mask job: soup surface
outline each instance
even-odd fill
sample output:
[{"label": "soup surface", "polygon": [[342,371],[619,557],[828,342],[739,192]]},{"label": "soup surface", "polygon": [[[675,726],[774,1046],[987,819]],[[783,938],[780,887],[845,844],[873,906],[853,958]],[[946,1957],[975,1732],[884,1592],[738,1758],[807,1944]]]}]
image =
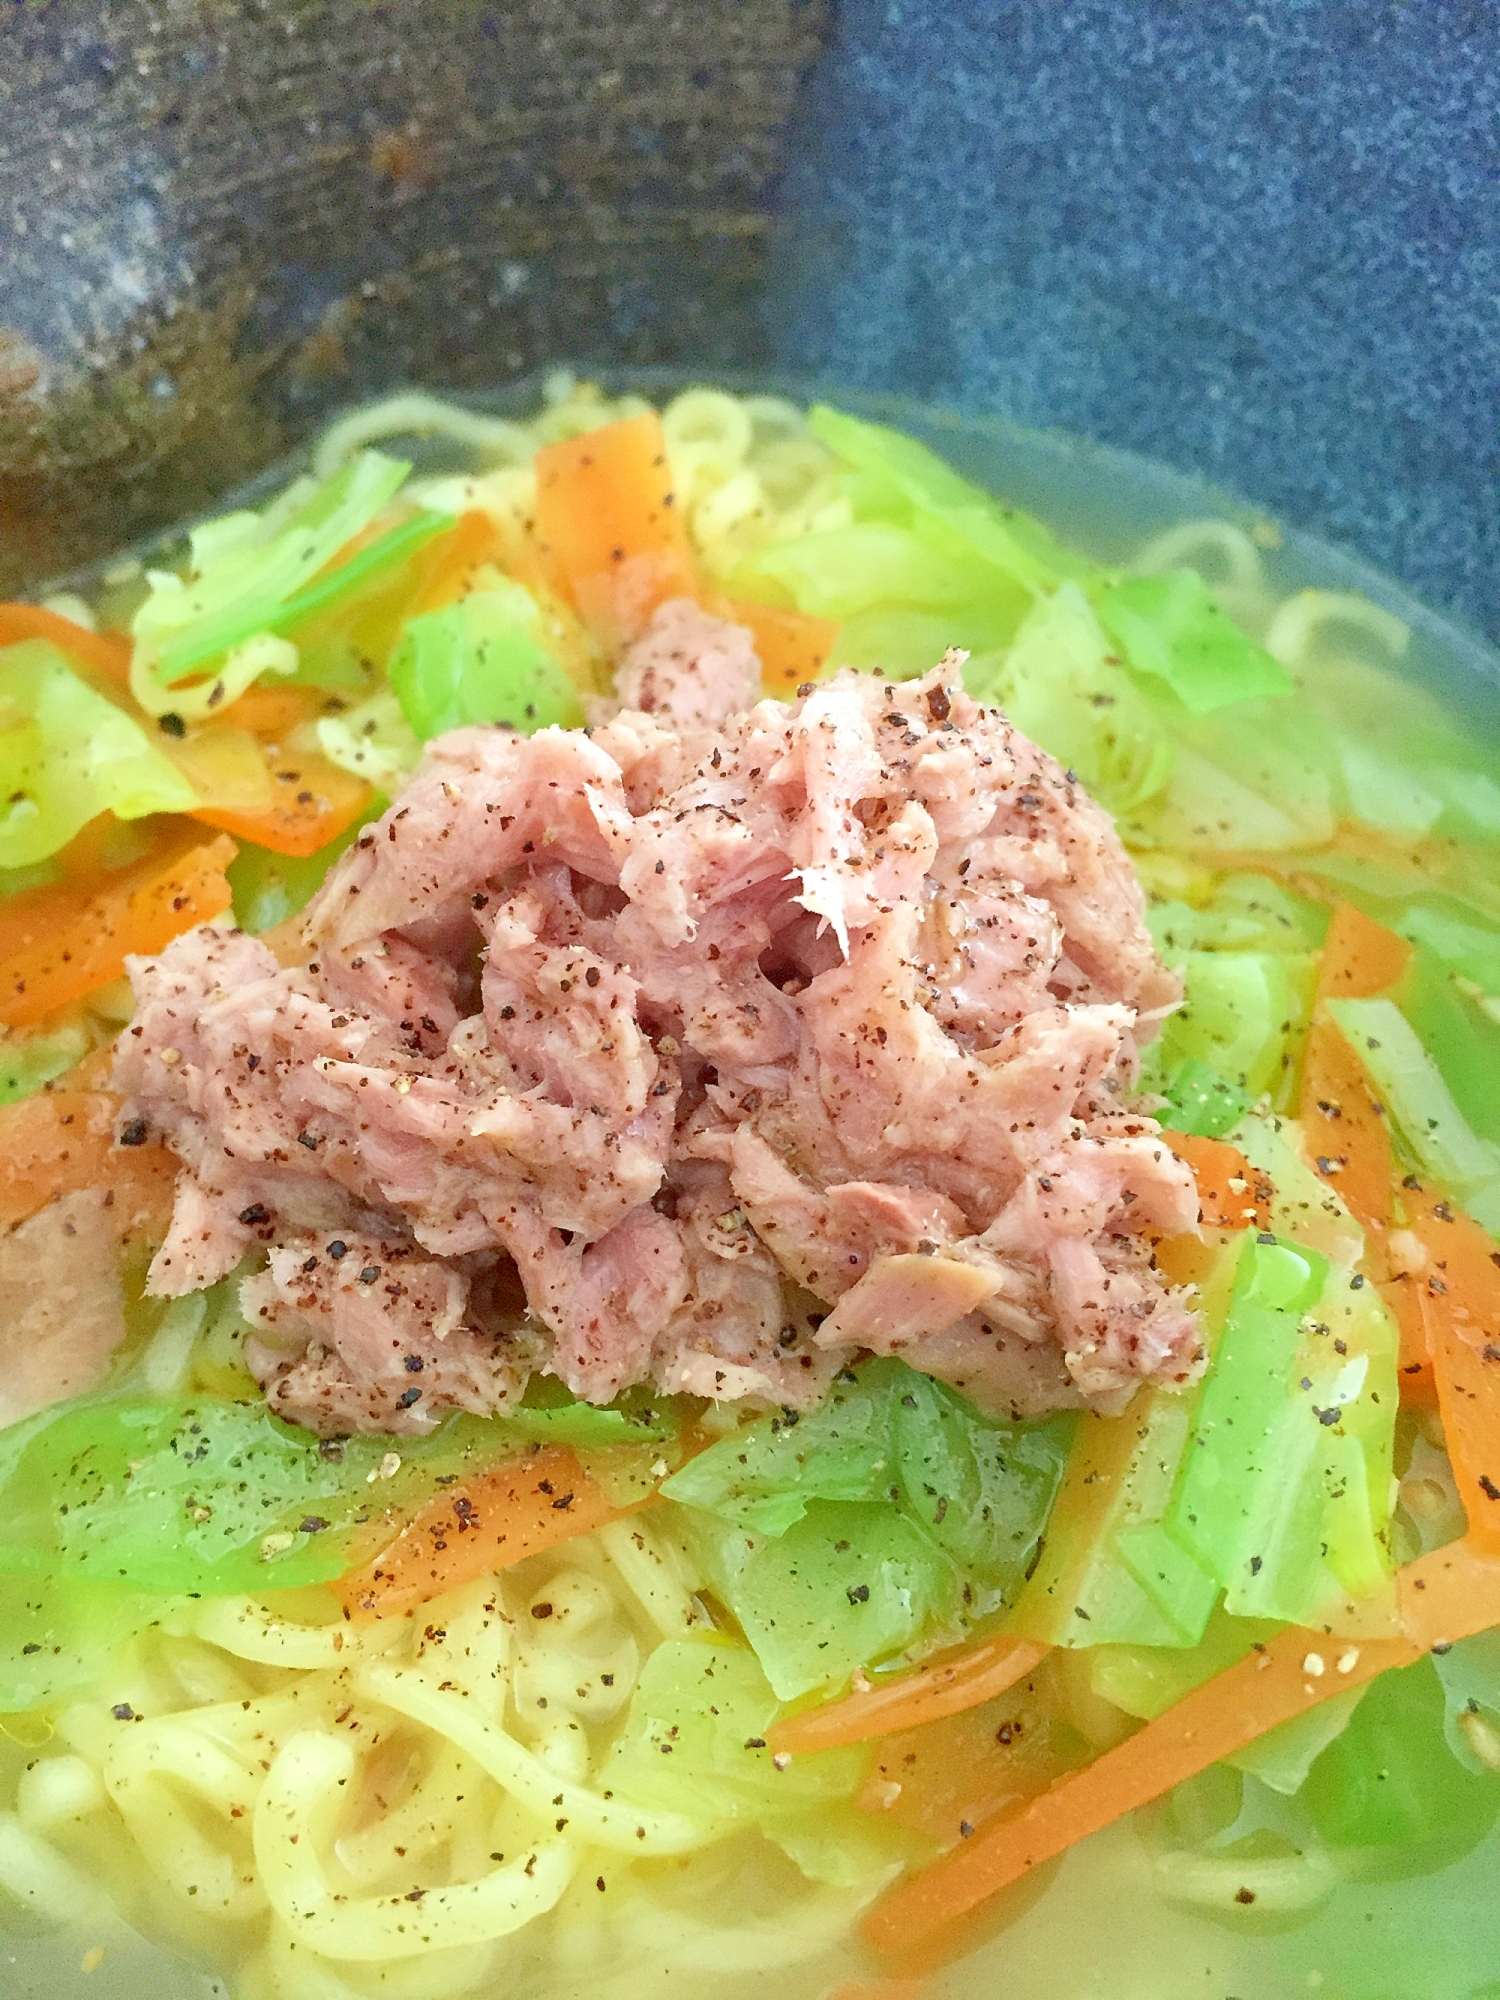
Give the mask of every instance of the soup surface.
[{"label": "soup surface", "polygon": [[[1468,1997],[1500,1993],[1492,1876],[1500,1850],[1500,1250],[1500,797],[1493,670],[1433,620],[1268,522],[1208,515],[1184,482],[1083,449],[909,417],[904,431],[774,397],[693,388],[652,403],[558,376],[524,418],[402,397],[341,422],[296,483],[43,607],[0,607],[8,810],[0,828],[0,1285],[8,1288],[0,1410],[0,1955],[7,1992],[289,2000],[771,1991],[790,2000]],[[808,1050],[894,910],[926,926],[871,1041],[915,1007],[964,1077],[1013,1077],[1043,1018],[1056,1038],[1057,1149],[974,1191],[983,1130],[909,1115],[875,1224],[846,1220],[857,1175],[765,1109],[794,1069],[843,1117]],[[628,925],[690,862],[598,862],[558,818],[512,853],[483,845],[557,747],[635,785],[620,840],[703,808],[739,826],[777,781],[778,889],[747,1012],[784,1010],[799,1052],[706,1053],[726,876],[700,892],[672,1005]],[[442,1239],[412,1164],[459,1065],[522,1157],[516,1105],[568,1109],[533,1145],[518,1222]],[[703,1241],[691,1333],[623,1353],[655,1307],[638,1275],[601,1280],[588,1192],[614,1176],[670,1075],[677,1132],[642,1203],[657,1255]],[[648,1093],[597,1157],[573,1138],[612,1047],[604,1005],[628,971]],[[991,809],[862,904],[848,880],[946,808],[922,772],[954,748]],[[764,779],[758,743],[808,762],[815,731],[893,744],[862,779]],[[351,929],[422,822],[423,907]],[[1026,914],[1002,999],[975,999],[990,933]],[[1118,839],[1131,857],[1078,914],[1068,886]],[[571,900],[565,966],[556,930],[515,928],[542,893]],[[813,1248],[794,1249],[786,1202],[816,1199]],[[894,1060],[871,1049],[872,1090],[901,1088]],[[544,1024],[524,1061],[500,1023]],[[743,751],[743,792],[704,793]],[[755,1182],[743,1148],[779,1132]],[[1096,1083],[1071,1049],[1102,1036]]]}]

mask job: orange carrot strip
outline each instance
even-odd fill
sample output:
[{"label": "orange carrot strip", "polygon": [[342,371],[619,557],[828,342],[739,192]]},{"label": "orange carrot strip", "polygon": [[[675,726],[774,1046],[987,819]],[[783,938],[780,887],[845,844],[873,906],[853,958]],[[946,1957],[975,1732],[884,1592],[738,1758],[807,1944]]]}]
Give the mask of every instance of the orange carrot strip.
[{"label": "orange carrot strip", "polygon": [[857,1743],[892,1734],[982,1705],[1007,1690],[1035,1667],[1050,1649],[1041,1643],[1000,1634],[984,1640],[961,1653],[839,1700],[780,1720],[771,1728],[768,1739],[774,1751],[795,1753]]},{"label": "orange carrot strip", "polygon": [[371,786],[317,754],[290,753],[272,768],[278,803],[261,814],[198,808],[189,817],[280,854],[301,858],[314,854],[348,828],[365,809],[373,794]]},{"label": "orange carrot strip", "polygon": [[1163,1137],[1172,1152],[1191,1169],[1198,1187],[1201,1223],[1205,1228],[1237,1230],[1253,1227],[1262,1231],[1269,1227],[1272,1190],[1262,1175],[1252,1168],[1238,1149],[1221,1140],[1164,1130]]},{"label": "orange carrot strip", "polygon": [[89,898],[69,921],[0,961],[0,1020],[12,1026],[31,1026],[54,1010],[83,997],[122,974],[127,953],[156,953],[178,934],[221,913],[232,901],[224,870],[237,852],[232,841],[222,837],[163,859],[158,853],[124,871]]},{"label": "orange carrot strip", "polygon": [[406,614],[407,618],[446,607],[471,587],[474,574],[484,564],[502,562],[506,542],[496,520],[483,510],[473,509],[461,514],[452,530],[437,537],[418,552],[413,562],[418,571],[418,580]]},{"label": "orange carrot strip", "polygon": [[1403,1273],[1377,1283],[1377,1290],[1396,1323],[1399,1336],[1398,1381],[1401,1403],[1414,1407],[1435,1408],[1439,1402],[1431,1350],[1421,1294],[1425,1288],[1417,1275]]},{"label": "orange carrot strip", "polygon": [[1479,1547],[1471,1536],[1434,1550],[1396,1572],[1401,1623],[1408,1640],[1423,1650],[1449,1645],[1500,1625],[1500,1563],[1493,1552]]},{"label": "orange carrot strip", "polygon": [[671,492],[671,475],[660,418],[649,412],[543,448],[537,455],[537,523],[539,540],[595,637],[611,653],[640,633],[656,607],[672,597],[698,595],[698,581],[687,526]]},{"label": "orange carrot strip", "polygon": [[1335,907],[1318,965],[1315,1005],[1327,999],[1371,997],[1388,991],[1403,979],[1412,957],[1411,944],[1345,901]]},{"label": "orange carrot strip", "polygon": [[726,617],[751,629],[762,670],[762,687],[767,694],[783,697],[792,695],[799,686],[821,678],[841,628],[839,622],[816,617],[795,610],[747,600],[728,600],[725,607]]},{"label": "orange carrot strip", "polygon": [[352,1617],[399,1616],[468,1582],[605,1525],[636,1508],[617,1506],[585,1471],[571,1449],[547,1445],[470,1480],[433,1500],[374,1560],[331,1586]]},{"label": "orange carrot strip", "polygon": [[1065,1777],[1013,1816],[996,1822],[898,1886],[864,1919],[863,1934],[879,1951],[894,1952],[958,1919],[1035,1867],[1251,1743],[1274,1727],[1392,1667],[1410,1664],[1434,1644],[1448,1643],[1500,1623],[1500,1562],[1466,1543],[1433,1552],[1399,1572],[1403,1637],[1348,1644],[1307,1628],[1288,1628],[1076,1774]]},{"label": "orange carrot strip", "polygon": [[129,1228],[159,1241],[169,1219],[178,1161],[158,1141],[121,1149],[114,1144],[120,1111],[120,1098],[104,1090],[78,1089],[42,1093],[0,1109],[0,1227],[22,1222],[57,1196],[83,1188],[100,1187],[111,1190]]},{"label": "orange carrot strip", "polygon": [[1378,1232],[1388,1227],[1392,1214],[1392,1147],[1388,1123],[1376,1107],[1361,1060],[1332,1020],[1324,1016],[1313,1021],[1305,1048],[1299,1114],[1315,1169],[1328,1181],[1364,1228]]},{"label": "orange carrot strip", "polygon": [[1409,1211],[1409,1227],[1427,1252],[1428,1265],[1405,1281],[1414,1296],[1433,1376],[1446,1445],[1467,1515],[1471,1540],[1500,1554],[1500,1249],[1475,1220],[1430,1189],[1402,1187],[1402,1198]]},{"label": "orange carrot strip", "polygon": [[264,743],[279,742],[301,724],[314,719],[327,696],[324,690],[307,686],[254,683],[221,712],[237,726],[248,730]]},{"label": "orange carrot strip", "polygon": [[0,603],[0,647],[41,637],[118,685],[128,685],[131,656],[131,643],[121,635],[91,632],[67,618],[38,606],[10,602]]}]

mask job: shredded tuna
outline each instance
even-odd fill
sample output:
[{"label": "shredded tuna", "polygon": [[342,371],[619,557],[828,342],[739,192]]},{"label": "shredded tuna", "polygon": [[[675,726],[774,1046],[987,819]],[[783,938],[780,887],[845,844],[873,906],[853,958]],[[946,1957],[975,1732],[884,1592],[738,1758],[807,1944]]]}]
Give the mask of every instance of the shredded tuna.
[{"label": "shredded tuna", "polygon": [[171,1230],[151,1269],[154,1290],[176,1295],[254,1265],[241,1294],[260,1335],[252,1360],[280,1409],[320,1429],[424,1428],[446,1408],[503,1408],[538,1367],[595,1401],[633,1384],[805,1406],[858,1348],[899,1353],[993,1408],[1120,1407],[1137,1382],[1186,1382],[1203,1362],[1194,1315],[1152,1265],[1147,1238],[1196,1228],[1192,1177],[1132,1101],[1141,1047],[1180,996],[1150,943],[1139,885],[1109,820],[1054,761],[962,691],[956,657],[901,687],[847,671],[792,702],[743,707],[756,679],[748,635],[682,602],[664,607],[621,665],[622,707],[590,731],[466,729],[437,740],[408,790],[339,862],[306,919],[307,961],[286,967],[253,938],[204,928],[131,967],[138,1010],[117,1051],[116,1083],[185,1162]]}]

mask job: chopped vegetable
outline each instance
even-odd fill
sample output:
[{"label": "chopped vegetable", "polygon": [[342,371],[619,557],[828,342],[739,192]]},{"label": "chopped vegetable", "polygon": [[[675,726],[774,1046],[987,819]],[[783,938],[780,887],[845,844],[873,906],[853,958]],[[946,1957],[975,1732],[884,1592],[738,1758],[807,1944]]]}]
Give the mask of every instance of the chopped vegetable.
[{"label": "chopped vegetable", "polygon": [[68,1071],[89,1052],[90,1041],[87,1031],[71,1023],[51,1033],[42,1032],[0,1043],[0,1106],[18,1103]]},{"label": "chopped vegetable", "polygon": [[778,1701],[749,1650],[715,1635],[659,1643],[644,1664],[624,1728],[610,1751],[604,1782],[635,1805],[687,1812],[715,1831],[741,1822],[780,1830],[818,1806],[851,1797],[860,1781],[864,1760],[860,1753],[835,1747],[795,1759],[788,1768],[777,1769],[768,1739]]},{"label": "chopped vegetable", "polygon": [[33,638],[47,641],[64,655],[91,668],[108,681],[122,687],[129,681],[130,643],[119,634],[94,632],[57,613],[35,605],[6,602],[0,604],[0,650]]},{"label": "chopped vegetable", "polygon": [[1301,1797],[1320,1836],[1356,1874],[1383,1879],[1429,1873],[1472,1850],[1500,1816],[1500,1775],[1466,1769],[1446,1744],[1444,1692],[1431,1657],[1376,1679],[1347,1727],[1314,1762]]},{"label": "chopped vegetable", "polygon": [[1500,1553],[1500,1340],[1500,1254],[1492,1237],[1467,1215],[1433,1192],[1407,1186],[1401,1193],[1409,1227],[1425,1257],[1409,1279],[1425,1341],[1424,1358],[1432,1370],[1445,1441],[1473,1539],[1480,1546]]},{"label": "chopped vegetable", "polygon": [[855,471],[853,486],[861,510],[873,515],[908,518],[920,538],[962,560],[980,559],[991,570],[991,587],[1009,577],[1033,597],[1087,568],[1032,519],[1006,507],[962,477],[925,445],[905,434],[817,405],[809,413],[809,429]]},{"label": "chopped vegetable", "polygon": [[127,1144],[116,1145],[121,1125],[119,1098],[107,1091],[82,1088],[44,1092],[0,1108],[0,1226],[11,1226],[28,1218],[57,1196],[83,1188],[110,1187],[129,1227],[159,1241],[169,1220],[179,1161],[148,1134],[126,1133]]},{"label": "chopped vegetable", "polygon": [[364,814],[349,823],[328,845],[306,856],[287,856],[250,844],[243,845],[225,873],[232,892],[235,918],[242,928],[256,935],[268,931],[302,910],[321,886],[333,864],[377,807],[379,802],[372,799]]},{"label": "chopped vegetable", "polygon": [[1493,1231],[1500,1229],[1500,1146],[1476,1135],[1460,1111],[1435,1064],[1394,1002],[1379,998],[1328,1001],[1329,1011],[1358,1055],[1419,1169],[1443,1185],[1477,1220]]},{"label": "chopped vegetable", "polygon": [[887,1515],[892,1506],[976,1579],[1003,1592],[1015,1587],[1033,1551],[1061,1475],[1069,1428],[1066,1419],[1026,1427],[985,1418],[957,1392],[898,1361],[876,1358],[843,1372],[822,1406],[806,1416],[767,1417],[722,1439],[663,1484],[663,1496],[765,1536],[780,1536],[802,1519],[814,1499],[875,1504]]},{"label": "chopped vegetable", "polygon": [[778,1697],[786,1701],[847,1680],[856,1667],[894,1657],[922,1639],[957,1631],[964,1608],[964,1578],[954,1563],[907,1515],[869,1502],[806,1500],[802,1517],[778,1536],[750,1533],[703,1512],[684,1510],[684,1530],[711,1592],[735,1618]]},{"label": "chopped vegetable", "polygon": [[1251,1167],[1240,1149],[1219,1139],[1166,1128],[1162,1136],[1173,1153],[1188,1165],[1194,1176],[1200,1203],[1199,1222],[1205,1228],[1235,1231],[1252,1227],[1261,1232],[1270,1226],[1270,1189],[1263,1177]]},{"label": "chopped vegetable", "polygon": [[577,727],[584,718],[577,689],[540,640],[540,610],[534,598],[518,584],[508,582],[411,620],[390,663],[390,681],[409,725],[420,740],[465,725],[496,722],[529,735],[546,726]]},{"label": "chopped vegetable", "polygon": [[1164,1119],[1174,1130],[1186,1136],[1220,1139],[1237,1124],[1252,1102],[1248,1092],[1224,1079],[1217,1071],[1194,1056],[1181,1063],[1160,1088],[1165,1100]]},{"label": "chopped vegetable", "polygon": [[[205,712],[241,691],[223,665],[227,653],[260,635],[280,631],[289,606],[350,541],[368,527],[395,495],[410,468],[369,450],[323,482],[299,481],[260,514],[247,511],[212,520],[192,533],[189,579],[164,571],[149,572],[150,592],[133,619],[135,649],[130,684],[138,702],[150,714]],[[211,675],[204,690],[186,690],[179,685],[194,673]],[[317,608],[310,595],[297,616]],[[223,685],[218,702],[212,699],[215,684]]]},{"label": "chopped vegetable", "polygon": [[1378,1303],[1363,1304],[1314,1252],[1252,1241],[1245,1246],[1225,1325],[1194,1414],[1192,1436],[1164,1524],[1166,1535],[1225,1586],[1225,1607],[1232,1615],[1308,1622],[1343,1591],[1358,1599],[1378,1590],[1388,1571],[1383,1543],[1389,1516],[1390,1465],[1396,1402],[1395,1337]]},{"label": "chopped vegetable", "polygon": [[1192,715],[1204,715],[1234,703],[1292,693],[1295,684],[1284,668],[1217,608],[1197,571],[1183,568],[1162,574],[1131,577],[1102,586],[1092,596],[1100,622],[1119,646],[1132,668],[1164,682]]},{"label": "chopped vegetable", "polygon": [[236,850],[226,836],[185,849],[180,836],[168,841],[166,854],[156,853],[108,878],[64,920],[56,923],[40,938],[23,944],[0,960],[0,1020],[11,1026],[27,1026],[121,975],[126,955],[157,953],[175,936],[227,909],[232,896],[224,873]]},{"label": "chopped vegetable", "polygon": [[1049,749],[1066,767],[1075,770],[1089,792],[1116,815],[1129,815],[1162,790],[1172,771],[1173,751],[1168,732],[1115,656],[1089,602],[1076,583],[1068,582],[1027,611],[1004,658],[971,661],[965,683],[976,698],[1001,705],[1018,728]]},{"label": "chopped vegetable", "polygon": [[273,802],[264,812],[196,807],[190,816],[276,853],[301,859],[321,851],[361,820],[372,799],[371,786],[316,753],[296,752],[272,772],[274,784]]},{"label": "chopped vegetable", "polygon": [[1283,952],[1168,951],[1163,955],[1182,972],[1186,987],[1183,1008],[1165,1022],[1156,1059],[1159,1074],[1172,1075],[1183,1062],[1196,1060],[1252,1099],[1264,1092],[1281,1093],[1294,1073],[1302,1030],[1309,1012],[1311,959]]},{"label": "chopped vegetable", "polygon": [[404,1616],[415,1606],[577,1536],[587,1534],[626,1513],[586,1471],[570,1448],[549,1445],[467,1481],[434,1500],[370,1563],[340,1578],[336,1591],[351,1616]]},{"label": "chopped vegetable", "polygon": [[770,1731],[772,1748],[794,1754],[861,1742],[906,1730],[985,1704],[1022,1679],[1038,1665],[1048,1650],[1044,1644],[1002,1633],[980,1641],[952,1657],[858,1688],[845,1698],[780,1719]]},{"label": "chopped vegetable", "polygon": [[766,693],[789,699],[802,684],[818,680],[826,670],[841,628],[836,621],[810,616],[801,612],[747,600],[733,600],[727,607],[731,619],[750,628],[762,670],[762,684]]},{"label": "chopped vegetable", "polygon": [[881,1951],[898,1952],[957,1919],[1044,1862],[1290,1719],[1392,1667],[1408,1664],[1433,1647],[1500,1623],[1500,1563],[1461,1546],[1421,1558],[1401,1572],[1404,1636],[1345,1644],[1318,1632],[1290,1626],[1074,1776],[1064,1778],[1014,1816],[999,1822],[901,1884],[877,1905],[861,1926],[868,1941]]},{"label": "chopped vegetable", "polygon": [[1410,946],[1400,937],[1345,900],[1335,906],[1319,962],[1315,1001],[1367,998],[1389,992],[1402,982],[1412,957]]},{"label": "chopped vegetable", "polygon": [[676,506],[660,417],[651,411],[545,447],[537,455],[537,531],[546,556],[599,643],[610,653],[638,634],[658,605],[674,597],[699,595],[696,567],[682,510]]},{"label": "chopped vegetable", "polygon": [[194,790],[134,719],[87,684],[49,640],[33,639],[0,649],[0,784],[6,804],[0,820],[0,867],[20,868],[57,853],[87,823],[107,809],[123,820],[191,809],[196,802]]}]

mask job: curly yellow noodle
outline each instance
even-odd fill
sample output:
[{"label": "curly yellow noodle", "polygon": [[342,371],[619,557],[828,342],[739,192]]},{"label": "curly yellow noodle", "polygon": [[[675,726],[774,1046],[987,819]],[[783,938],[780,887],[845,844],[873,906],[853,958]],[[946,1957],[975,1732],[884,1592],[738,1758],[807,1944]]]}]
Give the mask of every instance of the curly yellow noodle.
[{"label": "curly yellow noodle", "polygon": [[577,1862],[573,1844],[558,1836],[547,1838],[475,1881],[375,1897],[352,1897],[329,1886],[318,1852],[328,1823],[344,1807],[359,1758],[350,1742],[325,1734],[302,1730],[287,1741],[272,1766],[254,1813],[254,1851],[265,1893],[283,1924],[327,1957],[372,1961],[412,1957],[430,1948],[477,1943],[507,1935],[553,1907],[570,1880]]},{"label": "curly yellow noodle", "polygon": [[445,1736],[539,1818],[566,1818],[575,1837],[619,1853],[639,1855],[680,1853],[702,1844],[714,1831],[679,1814],[639,1811],[574,1783],[565,1782],[542,1760],[496,1724],[485,1720],[465,1694],[446,1691],[426,1673],[378,1661],[360,1668],[353,1678],[359,1694]]},{"label": "curly yellow noodle", "polygon": [[1409,627],[1399,617],[1355,594],[1305,588],[1283,601],[1275,612],[1265,633],[1266,650],[1292,671],[1307,665],[1325,630],[1331,626],[1343,626],[1369,636],[1392,663],[1402,659],[1410,638]]}]

